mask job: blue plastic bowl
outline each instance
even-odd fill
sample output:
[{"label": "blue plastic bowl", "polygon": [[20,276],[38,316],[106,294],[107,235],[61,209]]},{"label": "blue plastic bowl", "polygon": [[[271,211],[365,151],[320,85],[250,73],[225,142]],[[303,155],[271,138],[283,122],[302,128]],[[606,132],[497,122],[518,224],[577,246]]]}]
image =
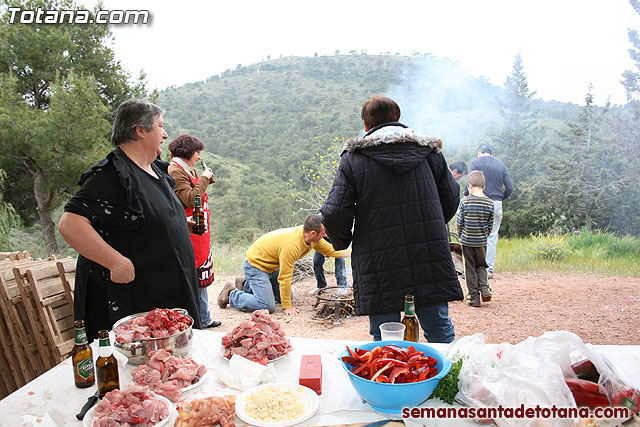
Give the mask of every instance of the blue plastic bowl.
[{"label": "blue plastic bowl", "polygon": [[380,383],[365,379],[352,373],[347,363],[343,362],[341,358],[350,355],[346,349],[341,353],[339,357],[343,367],[347,373],[351,384],[359,395],[363,399],[376,410],[384,412],[397,413],[405,407],[417,407],[431,395],[441,379],[449,373],[452,363],[439,351],[425,344],[406,341],[378,341],[361,345],[349,346],[352,350],[356,348],[367,350],[371,350],[378,346],[383,346],[392,344],[404,348],[411,346],[436,360],[437,375],[427,380],[412,383],[396,384]]}]

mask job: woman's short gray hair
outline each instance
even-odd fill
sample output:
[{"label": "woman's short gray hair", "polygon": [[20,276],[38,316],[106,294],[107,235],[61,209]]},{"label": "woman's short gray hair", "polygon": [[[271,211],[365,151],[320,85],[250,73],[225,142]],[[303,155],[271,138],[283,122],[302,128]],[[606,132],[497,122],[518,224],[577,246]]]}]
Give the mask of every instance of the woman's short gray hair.
[{"label": "woman's short gray hair", "polygon": [[111,140],[113,144],[117,146],[123,143],[136,139],[136,127],[140,127],[148,131],[152,129],[153,125],[156,120],[164,111],[158,106],[148,101],[137,99],[130,99],[125,101],[116,109],[113,123]]}]

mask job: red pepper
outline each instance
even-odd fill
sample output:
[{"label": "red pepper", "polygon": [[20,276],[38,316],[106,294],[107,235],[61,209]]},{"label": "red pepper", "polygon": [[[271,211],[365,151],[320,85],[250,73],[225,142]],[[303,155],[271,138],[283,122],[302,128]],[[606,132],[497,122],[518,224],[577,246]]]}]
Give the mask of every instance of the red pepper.
[{"label": "red pepper", "polygon": [[598,384],[590,381],[578,379],[570,378],[565,378],[565,382],[572,392],[577,391],[589,393],[600,393],[600,388]]},{"label": "red pepper", "polygon": [[354,364],[362,362],[360,361],[362,360],[358,357],[343,356],[341,359],[344,363],[350,364]]},{"label": "red pepper", "polygon": [[363,360],[367,355],[367,361],[354,371],[352,372],[357,375],[359,372],[363,372],[366,378],[371,372],[373,362],[377,356],[381,351],[381,347],[376,347],[371,351],[366,353],[362,355]]},{"label": "red pepper", "polygon": [[368,364],[366,363],[362,363],[362,364],[352,372],[356,375],[357,375],[361,373],[363,371],[368,367]]},{"label": "red pepper", "polygon": [[622,388],[624,389],[617,390],[614,393],[611,400],[613,406],[620,407],[624,407],[628,408],[633,412],[637,414],[640,412],[640,391],[632,388]]},{"label": "red pepper", "polygon": [[376,382],[385,383],[389,383],[389,380],[387,376],[383,375],[379,375],[375,380]]},{"label": "red pepper", "polygon": [[384,350],[388,350],[397,355],[402,356],[403,356],[402,359],[405,360],[409,352],[409,349],[396,346],[397,345],[388,345],[384,347]]},{"label": "red pepper", "polygon": [[409,351],[409,355],[411,356],[416,354],[423,355],[424,355],[424,352],[420,352],[416,350],[415,351],[415,347],[411,346],[408,347]]},{"label": "red pepper", "polygon": [[383,372],[392,366],[393,366],[391,361],[385,365],[383,368],[379,370],[370,378],[372,381],[377,380],[375,379],[383,373],[381,372]]},{"label": "red pepper", "polygon": [[395,366],[408,366],[409,364],[408,362],[404,362],[400,360],[388,358],[382,358],[384,359],[379,359],[379,362],[383,364],[386,363],[391,363]]},{"label": "red pepper", "polygon": [[427,356],[428,364],[429,367],[432,368],[436,366],[437,362],[438,361],[434,358]]},{"label": "red pepper", "polygon": [[609,400],[605,394],[601,393],[598,384],[590,381],[579,379],[569,378],[565,378],[565,382],[571,391],[577,406],[587,406],[593,409],[597,407],[606,407],[610,406]]},{"label": "red pepper", "polygon": [[419,360],[421,359],[422,355],[418,354],[414,354],[407,360],[407,364],[413,364]]},{"label": "red pepper", "polygon": [[396,379],[400,374],[406,373],[409,371],[409,367],[395,367],[389,377],[389,381],[394,384]]},{"label": "red pepper", "polygon": [[[351,365],[350,369],[354,374],[366,379],[378,382],[400,383],[415,382],[427,379],[437,374],[437,369],[435,369],[436,359],[424,355],[424,352],[416,351],[414,347],[404,348],[393,345],[382,347],[376,347],[369,351],[347,347],[349,355],[341,358],[343,362]],[[388,376],[384,373],[389,373],[390,368],[391,372]]]},{"label": "red pepper", "polygon": [[587,359],[574,363],[571,367],[578,378],[591,381],[597,383],[599,379],[600,375],[594,365],[589,359]]},{"label": "red pepper", "polygon": [[357,357],[357,353],[353,351],[347,346],[346,347],[351,357]]}]

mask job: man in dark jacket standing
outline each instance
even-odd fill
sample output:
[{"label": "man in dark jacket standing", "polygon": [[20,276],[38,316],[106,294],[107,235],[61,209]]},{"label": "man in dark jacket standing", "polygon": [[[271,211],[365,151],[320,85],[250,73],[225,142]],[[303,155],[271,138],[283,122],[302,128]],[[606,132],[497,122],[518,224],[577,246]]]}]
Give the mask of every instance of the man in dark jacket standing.
[{"label": "man in dark jacket standing", "polygon": [[366,101],[362,108],[362,117],[366,134],[361,138],[347,140],[333,186],[321,211],[326,231],[335,249],[346,249],[352,241],[352,262],[355,309],[358,315],[369,315],[371,333],[375,340],[380,340],[379,324],[390,321],[399,321],[407,293],[414,295],[417,316],[424,331],[424,337],[430,342],[451,342],[456,337],[448,312],[448,301],[462,300],[463,296],[451,256],[445,224],[454,216],[459,202],[459,187],[453,178],[441,153],[442,141],[434,137],[419,135],[400,122],[400,109],[393,99],[377,95]]},{"label": "man in dark jacket standing", "polygon": [[[503,215],[503,209],[502,202],[510,196],[514,188],[506,167],[503,162],[493,156],[493,150],[490,144],[482,144],[478,147],[477,154],[477,158],[472,160],[469,166],[469,172],[476,170],[482,171],[485,177],[486,182],[484,192],[494,203],[494,214],[493,227],[491,232],[487,239],[487,249],[486,260],[488,267],[488,278],[492,279],[496,257],[496,253],[498,237],[498,233]],[[465,189],[464,195],[468,195],[468,189]]]}]

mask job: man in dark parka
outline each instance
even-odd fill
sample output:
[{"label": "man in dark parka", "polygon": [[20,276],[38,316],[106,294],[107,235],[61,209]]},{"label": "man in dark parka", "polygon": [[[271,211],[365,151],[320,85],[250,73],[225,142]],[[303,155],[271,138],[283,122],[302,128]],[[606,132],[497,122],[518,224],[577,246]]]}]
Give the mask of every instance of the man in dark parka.
[{"label": "man in dark parka", "polygon": [[456,335],[448,313],[448,301],[463,300],[463,294],[451,256],[445,224],[454,216],[459,203],[459,186],[453,178],[441,151],[442,141],[438,138],[417,134],[400,122],[400,107],[390,98],[377,95],[366,101],[362,108],[365,136],[347,141],[333,186],[321,210],[327,234],[336,249],[345,249],[352,242],[352,268],[356,314],[369,315],[371,336],[380,341],[379,324],[390,321],[400,321],[406,294],[415,295],[416,313],[428,342],[452,342]]}]

